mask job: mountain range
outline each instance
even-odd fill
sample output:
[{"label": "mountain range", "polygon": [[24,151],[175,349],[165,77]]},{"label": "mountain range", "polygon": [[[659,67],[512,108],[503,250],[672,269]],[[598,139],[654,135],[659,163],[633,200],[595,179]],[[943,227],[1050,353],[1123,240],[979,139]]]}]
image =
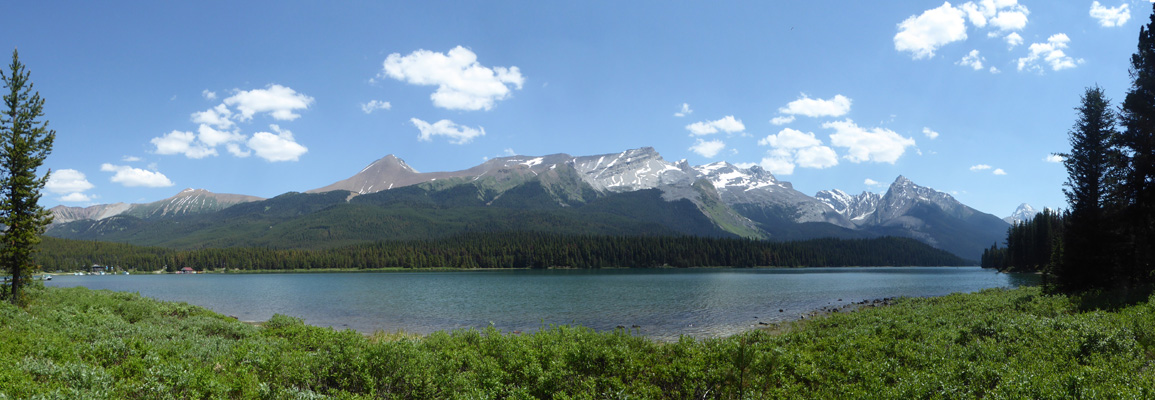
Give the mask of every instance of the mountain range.
[{"label": "mountain range", "polygon": [[1008,222],[964,205],[946,193],[918,185],[900,175],[883,195],[867,192],[855,196],[833,188],[809,197],[756,165],[745,169],[723,161],[694,167],[684,161],[668,162],[650,147],[610,154],[581,156],[562,155],[497,157],[467,170],[444,172],[419,172],[394,155],[385,156],[346,179],[302,193],[291,192],[270,199],[187,189],[171,198],[147,204],[120,204],[52,208],[56,219],[46,232],[49,236],[185,248],[251,246],[286,248],[320,248],[388,239],[429,239],[469,232],[544,231],[580,234],[639,235],[685,235],[780,240],[908,236],[968,259],[978,259],[983,249],[1004,239]]}]

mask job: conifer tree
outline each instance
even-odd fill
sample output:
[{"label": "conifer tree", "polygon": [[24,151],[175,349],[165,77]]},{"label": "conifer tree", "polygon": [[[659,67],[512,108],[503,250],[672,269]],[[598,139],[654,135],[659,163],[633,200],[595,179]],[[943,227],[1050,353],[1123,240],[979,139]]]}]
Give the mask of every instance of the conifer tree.
[{"label": "conifer tree", "polygon": [[1060,288],[1076,290],[1105,286],[1118,276],[1111,256],[1114,243],[1110,238],[1110,227],[1107,223],[1108,214],[1104,206],[1111,189],[1109,179],[1113,174],[1113,145],[1117,135],[1115,130],[1116,116],[1101,88],[1096,86],[1087,89],[1078,108],[1079,116],[1074,127],[1068,132],[1072,151],[1064,156],[1064,163],[1069,175],[1063,191],[1067,198],[1070,208],[1064,231],[1064,256],[1055,271]]},{"label": "conifer tree", "polygon": [[1122,104],[1120,119],[1123,130],[1120,135],[1119,146],[1125,155],[1129,156],[1129,169],[1125,176],[1121,202],[1128,206],[1124,221],[1125,241],[1133,250],[1124,262],[1131,277],[1150,282],[1153,278],[1152,259],[1155,255],[1155,170],[1155,11],[1153,11],[1148,24],[1140,29],[1137,50],[1131,57],[1130,77],[1133,83]]},{"label": "conifer tree", "polygon": [[48,122],[40,119],[43,115],[44,100],[33,89],[30,74],[19,60],[18,53],[15,49],[7,73],[0,69],[0,79],[8,92],[3,97],[3,110],[0,116],[0,209],[0,224],[5,228],[0,245],[0,263],[12,276],[9,299],[15,305],[25,305],[22,290],[36,269],[33,259],[33,255],[47,224],[51,222],[51,214],[38,204],[42,189],[48,180],[49,172],[39,177],[37,172],[52,149],[55,133],[47,128]]}]

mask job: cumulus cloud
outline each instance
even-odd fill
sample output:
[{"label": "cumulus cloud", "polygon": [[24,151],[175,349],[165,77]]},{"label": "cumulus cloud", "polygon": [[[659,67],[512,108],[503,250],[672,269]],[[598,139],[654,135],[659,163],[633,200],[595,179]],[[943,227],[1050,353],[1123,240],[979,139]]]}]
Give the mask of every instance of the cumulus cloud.
[{"label": "cumulus cloud", "polygon": [[122,157],[122,161],[127,162],[138,162],[143,160],[139,157],[133,156],[129,156],[125,155],[127,156]]},{"label": "cumulus cloud", "polygon": [[723,141],[717,140],[706,141],[702,139],[697,139],[696,143],[688,149],[706,158],[713,158],[722,150],[726,147]]},{"label": "cumulus cloud", "polygon": [[264,132],[256,132],[247,142],[247,146],[254,151],[257,156],[270,162],[293,161],[297,161],[299,157],[308,151],[306,147],[297,143],[289,130],[282,129],[277,125],[270,125],[270,128],[276,133]]},{"label": "cumulus cloud", "polygon": [[1029,50],[1028,57],[1018,58],[1018,71],[1028,70],[1043,71],[1040,62],[1046,63],[1054,71],[1059,71],[1065,69],[1074,68],[1084,60],[1080,59],[1075,59],[1065,54],[1064,49],[1066,49],[1070,40],[1068,36],[1062,33],[1058,33],[1049,37],[1046,43],[1034,43],[1029,46]]},{"label": "cumulus cloud", "polygon": [[693,111],[688,104],[689,103],[683,103],[680,110],[673,115],[676,117],[684,117],[693,113]]},{"label": "cumulus cloud", "polygon": [[202,91],[202,95],[205,99],[210,100],[214,100],[217,98],[217,94],[214,92],[207,89],[206,89]]},{"label": "cumulus cloud", "polygon": [[217,151],[196,140],[196,133],[175,130],[165,135],[151,139],[151,143],[155,146],[155,153],[165,155],[182,154],[189,158],[198,159],[218,155]]},{"label": "cumulus cloud", "polygon": [[384,62],[381,75],[415,85],[437,86],[437,90],[430,96],[434,105],[441,108],[459,110],[491,110],[497,100],[502,100],[510,96],[511,87],[520,90],[525,80],[517,67],[485,67],[478,63],[476,54],[460,45],[446,53],[435,52],[421,49],[404,56],[397,53],[390,54]]},{"label": "cumulus cloud", "polygon": [[1129,4],[1124,3],[1116,7],[1107,7],[1102,5],[1097,1],[1093,1],[1089,12],[1090,16],[1096,19],[1102,27],[1116,27],[1121,26],[1130,19],[1130,13]]},{"label": "cumulus cloud", "polygon": [[1007,174],[1003,169],[999,168],[996,169],[991,172],[995,175],[1007,175]]},{"label": "cumulus cloud", "polygon": [[968,2],[956,7],[947,2],[936,8],[927,10],[916,16],[911,16],[899,24],[894,40],[896,50],[910,52],[914,59],[931,58],[937,49],[947,44],[967,40],[967,21],[977,28],[986,28],[991,29],[987,37],[996,37],[1010,31],[1004,38],[1012,48],[1022,41],[1021,37],[1013,31],[1021,31],[1028,22],[1029,10],[1015,0],[981,0]]},{"label": "cumulus cloud", "polygon": [[110,178],[111,182],[118,183],[127,187],[168,187],[174,185],[172,181],[160,172],[141,169],[128,166],[122,166],[105,163],[101,165],[101,171],[108,172],[114,172],[114,175]]},{"label": "cumulus cloud", "polygon": [[233,127],[234,123],[230,118],[233,114],[224,103],[204,111],[191,113],[191,121],[195,123],[210,125],[219,129],[227,129]]},{"label": "cumulus cloud", "polygon": [[300,117],[294,110],[306,109],[314,102],[313,98],[287,87],[271,83],[266,89],[255,89],[247,91],[239,91],[222,102],[226,105],[236,108],[240,114],[238,118],[242,121],[250,120],[256,113],[267,113],[276,120],[291,121]]},{"label": "cumulus cloud", "polygon": [[979,164],[977,165],[971,166],[969,169],[972,171],[979,171],[988,170],[992,168],[990,165],[983,164]]},{"label": "cumulus cloud", "polygon": [[452,121],[443,119],[431,124],[425,121],[415,118],[411,118],[411,123],[420,130],[419,141],[431,141],[434,136],[443,136],[447,137],[450,143],[462,145],[471,142],[474,138],[485,135],[485,131],[483,127],[473,128],[456,124]]},{"label": "cumulus cloud", "polygon": [[977,49],[973,50],[955,64],[969,67],[976,71],[984,69],[983,61],[986,61],[984,57],[980,56],[979,52]]},{"label": "cumulus cloud", "polygon": [[790,115],[801,115],[811,117],[836,117],[844,115],[849,112],[851,106],[852,100],[844,96],[839,94],[828,100],[809,98],[806,94],[802,94],[800,98],[789,103],[784,107],[778,109],[779,113]]},{"label": "cumulus cloud", "polygon": [[1015,0],[981,0],[977,2],[968,2],[960,5],[959,9],[963,10],[972,24],[979,28],[985,28],[988,24],[1001,31],[1022,30],[1028,21],[1029,10]]},{"label": "cumulus cloud", "polygon": [[1050,154],[1044,158],[1044,161],[1051,163],[1061,163],[1064,161],[1064,157],[1058,154]]},{"label": "cumulus cloud", "polygon": [[789,154],[785,154],[781,152],[777,152],[771,151],[767,157],[763,158],[759,164],[762,168],[770,172],[775,175],[792,175],[796,166]]},{"label": "cumulus cloud", "polygon": [[76,192],[74,193],[70,193],[59,198],[59,201],[66,202],[88,202],[92,200],[91,197],[83,193]]},{"label": "cumulus cloud", "polygon": [[939,133],[933,130],[928,127],[924,127],[922,131],[927,138],[932,139],[936,139],[939,135]]},{"label": "cumulus cloud", "polygon": [[789,115],[787,116],[779,116],[772,119],[769,121],[774,125],[785,125],[793,122],[797,118],[793,115]]},{"label": "cumulus cloud", "polygon": [[386,101],[372,100],[368,102],[361,104],[361,108],[365,114],[370,114],[377,110],[387,110],[391,109],[391,103]]},{"label": "cumulus cloud", "polygon": [[1004,39],[1008,46],[1008,48],[1013,48],[1023,43],[1023,40],[1022,36],[1015,32],[1012,32],[1004,37]]},{"label": "cumulus cloud", "polygon": [[[266,114],[276,120],[292,121],[300,117],[297,111],[306,109],[314,102],[313,98],[285,86],[270,84],[266,88],[243,91],[234,89],[233,94],[214,107],[190,114],[190,121],[199,125],[196,133],[176,130],[162,136],[151,139],[156,154],[168,155],[179,154],[195,159],[219,155],[218,148],[223,146],[228,153],[241,158],[251,156],[255,150],[258,156],[270,161],[297,161],[308,149],[297,143],[290,132],[273,125],[273,132],[259,132],[251,136],[244,134],[236,123],[250,121],[258,114]],[[388,108],[388,102],[371,101],[368,105],[377,108]],[[208,100],[216,97],[215,93],[206,90],[201,94]],[[135,159],[124,161],[140,161]]]},{"label": "cumulus cloud", "polygon": [[[85,197],[85,200],[62,200],[63,201],[88,201],[87,197],[80,193],[95,187],[86,178],[85,174],[75,169],[59,169],[51,172],[50,176],[44,187],[49,192],[57,194],[79,195]],[[73,196],[73,198],[79,198],[79,196]]]},{"label": "cumulus cloud", "polygon": [[843,147],[847,149],[847,154],[843,157],[855,163],[867,161],[893,163],[904,154],[906,148],[915,146],[916,142],[911,138],[903,137],[893,131],[882,128],[876,128],[868,129],[857,126],[851,119],[841,121],[827,122],[822,125],[823,128],[835,130],[835,134],[830,134],[831,144],[836,147]]},{"label": "cumulus cloud", "polygon": [[721,119],[713,121],[708,121],[696,122],[684,128],[691,132],[691,136],[696,136],[714,134],[719,132],[734,133],[745,131],[745,127],[741,120],[736,119],[732,116],[726,116]]},{"label": "cumulus cloud", "polygon": [[924,11],[919,15],[909,17],[898,25],[899,32],[893,38],[895,49],[901,52],[910,52],[914,59],[920,59],[933,57],[935,51],[942,46],[953,42],[965,40],[967,36],[966,30],[966,13],[959,9],[952,7],[949,2],[944,2],[940,7]]},{"label": "cumulus cloud", "polygon": [[761,146],[768,146],[772,147],[767,152],[767,157],[763,158],[761,166],[774,174],[785,175],[791,175],[795,167],[822,169],[838,165],[837,155],[832,148],[826,146],[810,132],[803,132],[789,128],[785,128],[778,133],[766,136],[757,143]]},{"label": "cumulus cloud", "polygon": [[206,147],[211,148],[224,144],[237,142],[241,142],[245,140],[245,136],[237,132],[224,131],[215,129],[208,125],[203,124],[198,127],[197,140]]},{"label": "cumulus cloud", "polygon": [[880,186],[883,184],[882,183],[869,178],[864,179],[864,184],[868,186]]}]

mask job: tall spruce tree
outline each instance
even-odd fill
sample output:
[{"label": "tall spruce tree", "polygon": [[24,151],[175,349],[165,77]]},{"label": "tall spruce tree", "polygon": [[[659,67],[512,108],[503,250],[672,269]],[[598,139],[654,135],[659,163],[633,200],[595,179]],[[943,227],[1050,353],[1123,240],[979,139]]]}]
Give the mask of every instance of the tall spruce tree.
[{"label": "tall spruce tree", "polygon": [[1068,290],[1079,290],[1110,285],[1120,274],[1115,267],[1111,249],[1115,244],[1111,234],[1112,227],[1108,223],[1108,214],[1105,205],[1108,193],[1112,191],[1110,177],[1114,176],[1115,162],[1116,116],[1101,88],[1096,86],[1087,89],[1082,97],[1077,121],[1068,134],[1072,152],[1063,155],[1068,178],[1063,191],[1067,198],[1070,207],[1063,233],[1064,238],[1062,259],[1055,270],[1059,287]]},{"label": "tall spruce tree", "polygon": [[1122,104],[1120,118],[1123,129],[1119,137],[1119,146],[1124,154],[1129,157],[1129,169],[1123,179],[1123,189],[1121,193],[1121,201],[1127,208],[1124,220],[1124,241],[1131,249],[1123,262],[1129,275],[1134,279],[1149,282],[1155,280],[1152,259],[1155,255],[1155,179],[1155,4],[1148,24],[1140,29],[1137,50],[1131,57],[1130,77],[1133,83]]},{"label": "tall spruce tree", "polygon": [[22,290],[36,269],[32,256],[47,225],[51,220],[51,214],[38,204],[41,190],[48,180],[49,172],[39,177],[37,172],[52,149],[55,133],[47,128],[48,122],[40,119],[43,115],[44,100],[33,89],[30,74],[19,60],[18,53],[15,49],[7,73],[0,69],[0,78],[8,92],[3,96],[4,108],[0,120],[0,174],[0,224],[5,228],[0,245],[0,262],[9,272],[12,278],[8,299],[14,304],[24,305],[25,301]]}]

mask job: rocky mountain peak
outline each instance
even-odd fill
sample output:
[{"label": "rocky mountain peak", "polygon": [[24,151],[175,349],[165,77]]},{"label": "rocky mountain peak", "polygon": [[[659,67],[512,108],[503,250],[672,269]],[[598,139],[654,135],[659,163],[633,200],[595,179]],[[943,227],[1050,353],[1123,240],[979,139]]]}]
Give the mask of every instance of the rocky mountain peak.
[{"label": "rocky mountain peak", "polygon": [[1016,208],[1016,210],[1009,216],[1002,219],[1006,222],[1012,224],[1024,222],[1028,222],[1034,218],[1040,211],[1025,203],[1023,203]]}]

